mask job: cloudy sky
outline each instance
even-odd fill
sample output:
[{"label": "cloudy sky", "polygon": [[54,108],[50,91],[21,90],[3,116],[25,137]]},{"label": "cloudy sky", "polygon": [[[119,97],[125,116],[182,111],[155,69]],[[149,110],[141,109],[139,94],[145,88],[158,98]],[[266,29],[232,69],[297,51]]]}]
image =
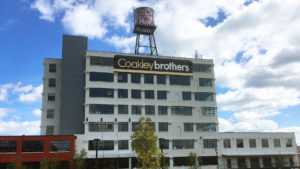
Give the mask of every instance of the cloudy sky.
[{"label": "cloudy sky", "polygon": [[300,144],[300,22],[300,0],[294,0],[173,0],[149,1],[126,0],[11,0],[0,2],[0,135],[31,134],[39,134],[43,65],[43,57],[61,58],[62,34],[83,35],[89,37],[89,50],[134,53],[135,36],[132,32],[133,28],[133,11],[136,7],[149,6],[155,10],[155,21],[158,26],[155,34],[159,55],[186,57],[193,57],[196,49],[203,58],[214,59],[218,110],[220,127],[220,131],[282,131],[295,132],[299,146]]}]

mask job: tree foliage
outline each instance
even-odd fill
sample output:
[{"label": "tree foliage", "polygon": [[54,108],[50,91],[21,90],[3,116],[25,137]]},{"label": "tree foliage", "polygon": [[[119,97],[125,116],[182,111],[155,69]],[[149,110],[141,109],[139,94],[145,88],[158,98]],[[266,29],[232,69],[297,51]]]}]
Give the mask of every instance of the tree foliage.
[{"label": "tree foliage", "polygon": [[132,141],[131,146],[132,146],[132,150],[136,152],[138,162],[138,166],[142,169],[151,169],[158,168],[160,165],[160,159],[162,155],[158,148],[157,144],[158,138],[155,133],[155,130],[148,124],[151,122],[151,118],[147,117],[148,118],[141,117],[139,120],[139,124],[135,126],[133,135],[131,137]]},{"label": "tree foliage", "polygon": [[188,157],[189,165],[190,165],[190,169],[197,169],[199,166],[198,161],[197,154],[193,152],[190,152]]},{"label": "tree foliage", "polygon": [[19,155],[15,156],[12,160],[11,163],[8,164],[7,169],[25,169],[25,168],[22,164],[22,159],[21,155]]},{"label": "tree foliage", "polygon": [[79,152],[76,150],[73,152],[71,157],[69,161],[69,162],[71,166],[71,168],[76,169],[85,169],[86,165],[86,163],[87,153],[85,149],[81,149]]}]

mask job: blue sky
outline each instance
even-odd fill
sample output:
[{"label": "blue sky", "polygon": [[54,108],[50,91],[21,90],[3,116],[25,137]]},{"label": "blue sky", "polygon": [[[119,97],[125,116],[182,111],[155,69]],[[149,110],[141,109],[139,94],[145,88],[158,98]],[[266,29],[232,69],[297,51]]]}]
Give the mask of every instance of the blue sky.
[{"label": "blue sky", "polygon": [[135,43],[135,36],[132,32],[133,10],[140,6],[151,6],[155,11],[155,21],[158,26],[155,34],[159,53],[161,55],[185,57],[193,57],[195,49],[205,58],[214,59],[220,131],[279,131],[296,132],[298,145],[300,141],[300,68],[299,52],[300,48],[300,38],[298,32],[300,28],[299,13],[300,2],[292,0],[288,2],[277,0],[232,1],[228,2],[191,0],[187,3],[178,0],[146,1],[129,0],[123,1],[113,0],[109,1],[99,0],[11,0],[0,2],[0,131],[0,135],[29,134],[39,134],[42,83],[43,67],[43,61],[44,57],[61,58],[62,34],[83,35],[89,38],[89,50],[132,53]]}]

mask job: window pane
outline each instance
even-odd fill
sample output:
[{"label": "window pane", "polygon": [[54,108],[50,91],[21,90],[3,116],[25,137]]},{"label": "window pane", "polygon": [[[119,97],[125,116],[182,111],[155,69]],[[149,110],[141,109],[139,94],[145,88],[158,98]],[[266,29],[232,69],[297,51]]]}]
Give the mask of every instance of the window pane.
[{"label": "window pane", "polygon": [[54,133],[54,126],[46,126],[46,135],[53,135]]},{"label": "window pane", "polygon": [[55,87],[56,85],[56,79],[54,78],[49,78],[48,81],[48,86],[51,87]]},{"label": "window pane", "polygon": [[216,130],[216,124],[214,123],[198,123],[197,126],[197,131],[204,132],[215,132]]},{"label": "window pane", "polygon": [[249,139],[249,142],[250,148],[256,148],[256,139]]},{"label": "window pane", "polygon": [[141,99],[141,90],[132,89],[131,92],[131,98],[136,99]]},{"label": "window pane", "polygon": [[71,149],[71,141],[69,140],[60,140],[58,141],[50,141],[50,151],[53,152],[59,152],[70,151]]},{"label": "window pane", "polygon": [[151,74],[144,74],[144,83],[147,84],[153,84],[154,83],[154,79],[153,81],[154,76]]},{"label": "window pane", "polygon": [[244,147],[243,140],[244,139],[236,139],[237,147],[238,148],[243,148]]},{"label": "window pane", "polygon": [[274,139],[274,147],[281,147],[280,139]]},{"label": "window pane", "polygon": [[54,72],[52,73],[56,72],[56,64],[52,63],[50,63],[49,66],[49,72]]},{"label": "window pane", "polygon": [[196,72],[211,72],[211,65],[205,64],[193,64],[193,71]]},{"label": "window pane", "polygon": [[[114,140],[101,140],[99,141],[98,142],[98,150],[114,150]],[[89,140],[88,150],[96,150],[96,142],[92,141],[94,140]]]},{"label": "window pane", "polygon": [[286,139],[286,147],[292,147],[292,139]]},{"label": "window pane", "polygon": [[195,92],[195,100],[200,101],[213,101],[213,93],[203,92]]},{"label": "window pane", "polygon": [[139,83],[137,84],[141,83],[141,74],[134,73],[132,74],[131,75],[131,83]]},{"label": "window pane", "polygon": [[159,127],[159,131],[162,132],[168,132],[168,122],[160,122],[158,123]]},{"label": "window pane", "polygon": [[55,101],[55,94],[53,93],[48,93],[48,101]]},{"label": "window pane", "polygon": [[125,83],[129,82],[128,81],[128,74],[126,73],[120,73],[119,71],[118,76],[118,82]]},{"label": "window pane", "polygon": [[229,139],[225,139],[223,140],[224,148],[231,148],[231,140]]},{"label": "window pane", "polygon": [[191,92],[182,92],[182,100],[191,100]]},{"label": "window pane", "polygon": [[129,145],[128,140],[118,140],[118,149],[121,150],[128,150],[129,149]]},{"label": "window pane", "polygon": [[202,115],[205,116],[215,116],[215,108],[213,107],[202,107],[201,110]]},{"label": "window pane", "polygon": [[128,114],[128,105],[118,105],[118,114]]},{"label": "window pane", "polygon": [[141,115],[142,113],[142,106],[138,105],[132,105],[131,107],[131,111],[133,115]]},{"label": "window pane", "polygon": [[171,109],[171,114],[174,115],[188,116],[192,116],[192,107],[184,106],[172,106]]},{"label": "window pane", "polygon": [[118,98],[128,98],[128,89],[118,89]]},{"label": "window pane", "polygon": [[156,75],[157,77],[157,84],[166,84],[166,75]]},{"label": "window pane", "polygon": [[128,130],[128,122],[118,122],[118,131],[121,132],[127,132]]},{"label": "window pane", "polygon": [[187,132],[192,132],[193,130],[193,123],[184,123],[184,131]]},{"label": "window pane", "polygon": [[204,147],[205,148],[217,148],[217,140],[215,139],[203,139]]},{"label": "window pane", "polygon": [[114,105],[98,104],[90,104],[89,107],[89,113],[92,114],[114,114]]},{"label": "window pane", "polygon": [[175,149],[193,149],[194,147],[194,140],[192,139],[188,139],[184,140],[172,140],[172,148]]},{"label": "window pane", "polygon": [[269,139],[264,139],[260,140],[262,141],[262,147],[264,148],[268,148],[269,147],[268,140]]},{"label": "window pane", "polygon": [[29,141],[25,140],[27,141],[23,141],[22,146],[22,152],[43,152],[44,150],[44,141],[40,140],[33,140]]},{"label": "window pane", "polygon": [[167,139],[163,139],[161,143],[159,139],[159,149],[169,149],[169,140]]},{"label": "window pane", "polygon": [[114,96],[114,89],[106,88],[91,88],[90,87],[89,92],[90,97],[102,97],[113,98]]},{"label": "window pane", "polygon": [[160,100],[166,100],[167,98],[167,91],[157,91],[157,99]]},{"label": "window pane", "polygon": [[90,72],[89,77],[90,77],[90,81],[96,81],[109,82],[113,82],[114,80],[114,74],[112,73],[96,72]]},{"label": "window pane", "polygon": [[54,117],[54,111],[56,110],[52,109],[47,109],[47,113],[46,118],[49,119],[53,119]]},{"label": "window pane", "polygon": [[204,87],[212,87],[212,79],[206,78],[199,78],[199,86]]},{"label": "window pane", "polygon": [[190,77],[188,76],[178,76],[170,75],[170,85],[179,85],[190,86]]},{"label": "window pane", "polygon": [[155,106],[153,105],[146,105],[145,108],[145,115],[155,115]]},{"label": "window pane", "polygon": [[89,132],[113,132],[114,130],[114,123],[112,122],[89,122]]},{"label": "window pane", "polygon": [[107,66],[113,66],[113,58],[105,57],[101,57],[91,56],[90,59],[90,65],[94,65]]},{"label": "window pane", "polygon": [[168,107],[166,106],[158,106],[158,115],[167,115],[168,113]]},{"label": "window pane", "polygon": [[154,99],[154,90],[145,90],[145,99]]},{"label": "window pane", "polygon": [[16,152],[17,148],[17,141],[0,141],[0,153],[12,152]]}]

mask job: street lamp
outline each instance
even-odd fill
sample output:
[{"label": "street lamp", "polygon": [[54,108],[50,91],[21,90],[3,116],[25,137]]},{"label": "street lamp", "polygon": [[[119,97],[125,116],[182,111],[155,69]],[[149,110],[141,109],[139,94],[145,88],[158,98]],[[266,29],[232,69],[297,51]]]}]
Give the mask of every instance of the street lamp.
[{"label": "street lamp", "polygon": [[218,148],[215,148],[215,150],[217,158],[217,169],[219,169],[219,163],[218,152]]},{"label": "street lamp", "polygon": [[164,161],[163,156],[164,158],[163,152],[163,148],[165,139],[161,138],[159,138],[159,143],[162,155],[161,159],[161,163],[162,169],[164,169]]},{"label": "street lamp", "polygon": [[93,143],[96,149],[96,169],[98,169],[98,147],[100,140],[101,139],[95,139],[94,138]]}]

